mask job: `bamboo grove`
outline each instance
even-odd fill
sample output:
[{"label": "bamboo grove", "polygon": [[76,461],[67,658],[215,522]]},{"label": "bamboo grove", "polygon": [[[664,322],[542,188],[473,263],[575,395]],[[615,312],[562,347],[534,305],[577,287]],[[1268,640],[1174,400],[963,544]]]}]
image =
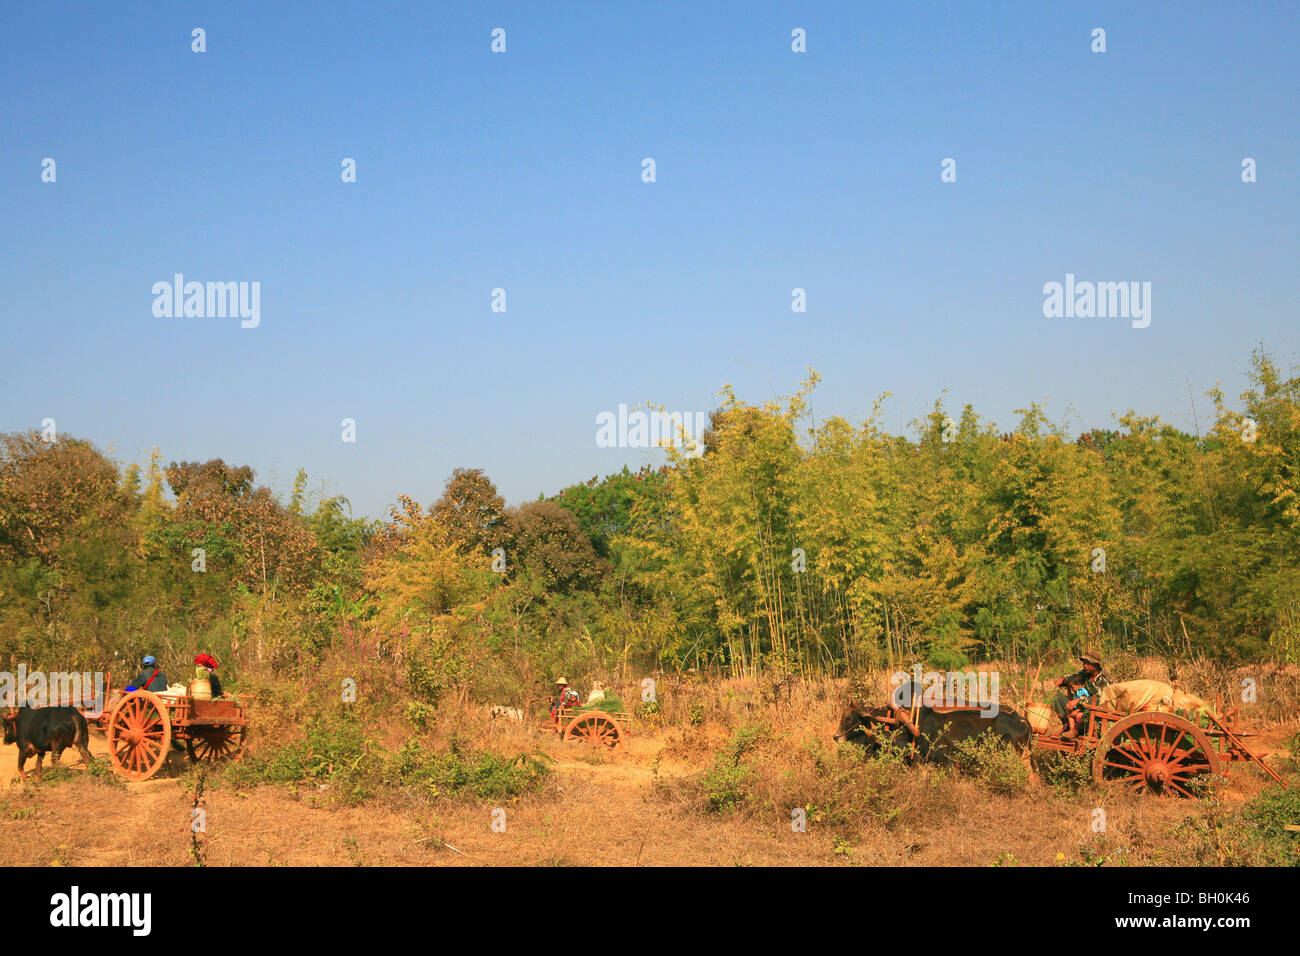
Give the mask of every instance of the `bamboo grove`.
[{"label": "bamboo grove", "polygon": [[1070,435],[1030,404],[1010,430],[940,403],[905,436],[881,428],[885,395],[860,423],[811,419],[815,374],[789,399],[750,406],[725,387],[696,458],[667,450],[667,463],[580,482],[548,498],[508,508],[481,470],[458,468],[428,507],[403,494],[386,523],[353,518],[346,497],[313,498],[301,471],[287,502],[254,485],[253,470],[221,461],[118,465],[85,440],[29,432],[0,435],[0,656],[34,666],[101,667],[149,653],[181,655],[208,648],[240,668],[304,672],[342,646],[358,647],[397,668],[412,692],[435,702],[448,692],[517,693],[555,671],[616,677],[650,669],[719,668],[734,674],[842,674],[909,658],[948,668],[982,660],[1029,660],[1093,643],[1167,657],[1300,661],[1300,385],[1261,351],[1253,356],[1250,387],[1235,408],[1214,388],[1214,421],[1194,435],[1132,410],[1108,427]]}]

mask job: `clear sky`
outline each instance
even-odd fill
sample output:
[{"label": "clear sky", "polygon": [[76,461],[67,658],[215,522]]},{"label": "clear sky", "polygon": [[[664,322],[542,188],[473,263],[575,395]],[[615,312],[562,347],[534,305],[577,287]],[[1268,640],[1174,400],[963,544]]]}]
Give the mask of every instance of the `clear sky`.
[{"label": "clear sky", "polygon": [[[1251,350],[1262,344],[1287,368],[1299,362],[1300,3],[701,3],[313,3],[3,3],[0,21],[0,431],[36,428],[45,417],[128,462],[159,446],[166,460],[220,458],[247,465],[282,495],[299,466],[366,515],[381,516],[400,492],[428,504],[456,466],[483,467],[512,504],[619,467],[663,460],[662,451],[596,447],[596,415],[650,400],[683,413],[713,409],[723,382],[753,403],[792,392],[811,365],[825,376],[812,410],[860,421],[887,389],[886,426],[902,430],[940,395],[1011,428],[1015,409],[1036,400],[1083,431],[1133,407],[1190,428],[1194,399],[1204,426],[1210,385],[1241,392]],[[1136,330],[1124,319],[1044,318],[1042,286],[1070,273],[1082,280],[1151,282],[1151,326]],[[260,326],[244,329],[237,318],[156,318],[152,286],[180,272],[189,280],[261,282]],[[357,442],[341,441],[341,419],[356,419]],[[791,312],[793,288],[806,289],[807,312]],[[505,288],[507,312],[491,312],[492,289]],[[1243,158],[1256,160],[1258,182],[1242,183]],[[357,160],[357,182],[341,181],[343,158]],[[206,53],[191,52],[193,27],[206,30]],[[957,182],[941,183],[941,162],[955,159]],[[791,52],[793,29],[805,29],[807,53]],[[641,181],[644,157],[655,159],[657,182]],[[41,182],[44,158],[56,160],[56,182]],[[506,30],[506,53],[491,52],[496,27]],[[1091,51],[1096,27],[1106,29],[1106,53]]]}]

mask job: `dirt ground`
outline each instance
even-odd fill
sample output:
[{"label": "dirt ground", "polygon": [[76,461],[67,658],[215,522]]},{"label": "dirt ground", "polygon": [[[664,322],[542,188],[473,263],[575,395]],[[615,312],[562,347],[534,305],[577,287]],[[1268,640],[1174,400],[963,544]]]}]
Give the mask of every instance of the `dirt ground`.
[{"label": "dirt ground", "polygon": [[[1003,797],[981,793],[972,783],[948,820],[869,827],[849,840],[815,822],[797,833],[780,813],[725,817],[691,811],[656,781],[678,779],[699,769],[664,759],[652,767],[664,739],[640,735],[619,753],[596,753],[579,744],[541,738],[537,747],[554,758],[553,774],[541,793],[499,807],[468,800],[406,811],[376,801],[357,808],[329,809],[309,785],[298,791],[266,785],[244,793],[221,787],[205,790],[206,840],[197,848],[207,866],[350,865],[607,865],[611,866],[934,865],[1058,865],[1090,842],[1094,798],[1065,799],[1047,790]],[[84,865],[88,866],[193,865],[193,777],[178,777],[186,758],[177,752],[165,776],[141,783],[106,782],[89,777],[74,751],[64,754],[65,779],[21,787],[14,772],[15,752],[6,746],[0,771],[0,866]],[[1184,801],[1117,794],[1106,799],[1111,831],[1136,848],[1197,812]],[[1238,802],[1259,791],[1265,782],[1256,770],[1238,766],[1230,777],[1229,800]],[[97,759],[106,759],[105,739],[92,731],[90,748]],[[504,810],[504,833],[493,829],[494,811]]]},{"label": "dirt ground", "polygon": [[[310,792],[264,786],[247,793],[216,789],[205,792],[206,865],[809,865],[835,861],[829,838],[775,826],[756,832],[753,821],[685,819],[667,802],[654,799],[651,762],[660,747],[655,739],[635,738],[622,753],[594,755],[578,744],[542,746],[557,759],[545,793],[497,808],[488,804],[457,802],[435,812],[402,812],[376,805],[332,810],[313,806]],[[192,865],[190,824],[195,796],[180,777],[166,776],[118,787],[85,778],[80,756],[69,750],[62,761],[75,778],[39,788],[31,784],[22,788],[11,765],[4,768],[0,788],[0,865]],[[105,739],[92,731],[90,748],[96,759],[107,758]],[[504,832],[493,831],[493,811],[504,810]],[[184,755],[176,753],[169,769],[184,767]],[[8,765],[15,752],[5,748]]]}]

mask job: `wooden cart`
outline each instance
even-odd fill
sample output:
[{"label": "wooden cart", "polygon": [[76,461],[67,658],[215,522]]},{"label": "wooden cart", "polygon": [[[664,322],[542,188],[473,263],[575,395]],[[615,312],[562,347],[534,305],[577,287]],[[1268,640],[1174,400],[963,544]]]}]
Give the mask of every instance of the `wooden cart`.
[{"label": "wooden cart", "polygon": [[632,714],[597,710],[583,710],[576,708],[561,708],[552,713],[548,711],[547,719],[542,725],[544,729],[560,734],[564,741],[576,740],[613,749],[623,748],[624,739],[632,735]]},{"label": "wooden cart", "polygon": [[110,761],[117,772],[131,781],[146,780],[154,776],[165,764],[174,741],[184,743],[190,760],[196,762],[236,759],[241,755],[248,731],[248,724],[242,699],[199,700],[188,696],[175,696],[137,690],[121,696],[100,720],[108,742]]},{"label": "wooden cart", "polygon": [[1220,716],[1206,712],[1210,727],[1203,727],[1179,714],[1157,711],[1142,711],[1127,715],[1085,703],[1088,718],[1079,736],[1070,740],[1054,734],[1034,734],[1034,747],[1068,753],[1093,752],[1093,778],[1099,784],[1113,781],[1139,792],[1191,796],[1196,782],[1211,782],[1217,774],[1227,775],[1231,763],[1252,760],[1277,782],[1283,782],[1279,774],[1246,746],[1243,737],[1251,736],[1237,729],[1237,709]]}]

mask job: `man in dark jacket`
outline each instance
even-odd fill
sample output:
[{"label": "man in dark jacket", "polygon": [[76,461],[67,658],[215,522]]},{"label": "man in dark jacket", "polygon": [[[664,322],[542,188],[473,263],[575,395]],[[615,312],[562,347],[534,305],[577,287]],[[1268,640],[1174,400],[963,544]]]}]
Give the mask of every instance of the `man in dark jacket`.
[{"label": "man in dark jacket", "polygon": [[154,693],[165,691],[168,685],[166,677],[157,665],[156,658],[152,655],[146,655],[142,660],[142,670],[127,688],[129,690],[148,690]]}]

